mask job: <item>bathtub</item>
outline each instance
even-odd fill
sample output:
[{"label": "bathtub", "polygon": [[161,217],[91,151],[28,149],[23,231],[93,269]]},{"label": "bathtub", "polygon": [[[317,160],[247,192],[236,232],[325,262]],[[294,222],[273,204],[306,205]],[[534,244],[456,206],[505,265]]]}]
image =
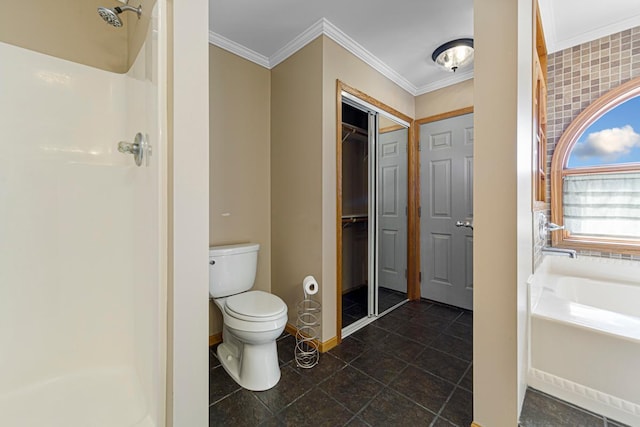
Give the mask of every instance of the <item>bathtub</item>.
[{"label": "bathtub", "polygon": [[589,257],[585,256],[575,259],[547,255],[538,269],[529,279],[529,356],[528,385],[590,410],[634,426],[640,426],[640,262]]}]

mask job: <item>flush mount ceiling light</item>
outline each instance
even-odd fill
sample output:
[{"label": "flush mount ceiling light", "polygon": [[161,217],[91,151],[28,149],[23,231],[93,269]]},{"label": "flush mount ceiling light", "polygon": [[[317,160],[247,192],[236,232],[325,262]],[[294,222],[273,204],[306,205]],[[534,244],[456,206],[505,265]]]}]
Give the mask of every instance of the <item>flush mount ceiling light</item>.
[{"label": "flush mount ceiling light", "polygon": [[473,39],[469,38],[461,38],[446,43],[437,48],[432,55],[432,60],[439,65],[448,71],[454,72],[459,68],[467,66],[473,61],[474,56]]}]

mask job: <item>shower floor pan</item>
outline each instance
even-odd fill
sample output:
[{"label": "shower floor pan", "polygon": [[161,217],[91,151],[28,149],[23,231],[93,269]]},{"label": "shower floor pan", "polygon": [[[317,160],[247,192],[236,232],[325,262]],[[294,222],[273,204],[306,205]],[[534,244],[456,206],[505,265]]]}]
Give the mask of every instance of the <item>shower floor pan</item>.
[{"label": "shower floor pan", "polygon": [[118,427],[122,426],[153,427],[153,423],[147,415],[148,411],[141,386],[134,369],[126,367],[117,367],[88,370],[51,378],[2,395],[0,395],[0,426],[36,426],[65,427],[87,426],[98,427]]}]

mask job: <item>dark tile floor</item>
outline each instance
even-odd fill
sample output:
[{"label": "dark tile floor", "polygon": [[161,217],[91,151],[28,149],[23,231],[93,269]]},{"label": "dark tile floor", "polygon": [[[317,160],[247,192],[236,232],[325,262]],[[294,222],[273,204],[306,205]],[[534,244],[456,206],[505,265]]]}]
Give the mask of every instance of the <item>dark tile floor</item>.
[{"label": "dark tile floor", "polygon": [[[295,338],[285,333],[277,342],[282,375],[279,384],[266,392],[251,392],[240,388],[225,372],[216,357],[214,347],[210,352],[210,401],[209,417],[211,426],[431,426],[435,427],[470,426],[473,417],[472,396],[472,314],[467,311],[425,301],[407,303],[343,340],[339,346],[321,355],[319,364],[311,369],[297,368],[294,359]],[[522,427],[600,426],[619,427],[624,425],[572,406],[530,388],[527,393],[521,419]]]},{"label": "dark tile floor", "polygon": [[626,425],[597,414],[588,411],[531,388],[530,387],[527,391],[523,408],[520,419],[520,427],[573,427],[577,426],[584,427],[628,427]]},{"label": "dark tile floor", "polygon": [[472,317],[469,312],[422,301],[408,303],[343,340],[342,344],[321,356],[319,365],[307,370],[296,367],[294,359],[295,338],[286,334],[277,341],[282,373],[281,379],[277,386],[265,392],[249,392],[238,387],[220,365],[212,348],[210,359],[210,425],[231,426],[286,425],[341,426],[345,425],[380,426],[400,425],[469,426],[472,420]]},{"label": "dark tile floor", "polygon": [[[343,328],[367,316],[368,310],[368,290],[366,286],[362,286],[344,294],[342,298],[342,314]],[[379,287],[378,296],[379,314],[385,311],[406,299],[406,293],[403,293],[382,287]]]}]

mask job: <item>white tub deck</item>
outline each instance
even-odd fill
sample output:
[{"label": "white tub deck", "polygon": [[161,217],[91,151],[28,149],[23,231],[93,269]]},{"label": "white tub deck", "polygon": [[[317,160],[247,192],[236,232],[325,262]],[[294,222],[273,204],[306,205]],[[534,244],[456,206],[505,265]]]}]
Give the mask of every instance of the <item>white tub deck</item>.
[{"label": "white tub deck", "polygon": [[531,386],[593,411],[635,426],[640,426],[640,262],[584,257],[576,259],[548,256],[530,280],[530,364],[528,382]]}]

